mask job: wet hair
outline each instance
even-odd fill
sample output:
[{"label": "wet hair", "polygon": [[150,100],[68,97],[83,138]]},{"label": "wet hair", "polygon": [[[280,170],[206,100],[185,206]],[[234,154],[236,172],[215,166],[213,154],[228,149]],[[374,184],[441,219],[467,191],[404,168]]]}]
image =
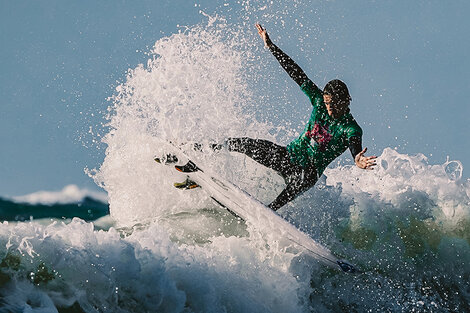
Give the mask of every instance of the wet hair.
[{"label": "wet hair", "polygon": [[333,100],[335,101],[348,102],[352,100],[349,93],[348,89],[345,83],[340,80],[336,79],[329,81],[325,86],[322,93],[332,96]]}]

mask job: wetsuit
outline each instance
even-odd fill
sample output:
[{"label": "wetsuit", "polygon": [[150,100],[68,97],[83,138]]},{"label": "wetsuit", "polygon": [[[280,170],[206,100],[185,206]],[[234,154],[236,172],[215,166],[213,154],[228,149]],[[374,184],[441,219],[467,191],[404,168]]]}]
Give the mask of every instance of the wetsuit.
[{"label": "wetsuit", "polygon": [[310,118],[302,134],[287,146],[281,146],[266,140],[246,138],[228,138],[227,143],[228,150],[245,154],[257,162],[274,170],[284,178],[286,187],[269,206],[272,210],[276,210],[295,198],[301,193],[309,189],[314,185],[329,163],[349,148],[352,154],[353,158],[362,150],[361,145],[362,130],[352,116],[349,111],[337,119],[330,118],[323,100],[323,93],[306,75],[303,71],[294,61],[275,45],[271,44],[269,48],[273,54],[292,79],[296,82],[311,101],[313,108]]}]

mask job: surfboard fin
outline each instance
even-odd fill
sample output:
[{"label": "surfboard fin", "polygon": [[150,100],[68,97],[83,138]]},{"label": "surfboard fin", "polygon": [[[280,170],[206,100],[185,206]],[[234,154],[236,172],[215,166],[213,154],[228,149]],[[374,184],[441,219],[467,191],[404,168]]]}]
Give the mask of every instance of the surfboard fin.
[{"label": "surfboard fin", "polygon": [[190,173],[198,171],[203,171],[197,167],[193,162],[189,160],[186,164],[181,166],[182,165],[175,165],[176,170],[177,170],[184,173]]},{"label": "surfboard fin", "polygon": [[173,164],[178,162],[178,159],[176,155],[171,154],[167,154],[160,157],[155,157],[154,160],[158,163],[167,165],[168,164]]},{"label": "surfboard fin", "polygon": [[179,189],[187,190],[189,189],[200,188],[201,186],[197,184],[197,183],[193,181],[188,178],[183,182],[179,183],[178,182],[174,183],[174,187],[178,188]]}]

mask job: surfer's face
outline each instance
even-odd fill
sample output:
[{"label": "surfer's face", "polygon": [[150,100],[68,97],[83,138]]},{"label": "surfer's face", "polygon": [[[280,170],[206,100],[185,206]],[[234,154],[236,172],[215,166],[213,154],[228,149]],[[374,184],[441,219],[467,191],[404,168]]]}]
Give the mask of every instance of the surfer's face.
[{"label": "surfer's face", "polygon": [[334,118],[337,118],[344,114],[349,104],[349,101],[335,101],[330,94],[323,94],[323,99],[329,115]]},{"label": "surfer's face", "polygon": [[325,104],[329,115],[332,116],[333,112],[331,103],[332,99],[331,95],[325,94],[323,96],[324,102]]}]

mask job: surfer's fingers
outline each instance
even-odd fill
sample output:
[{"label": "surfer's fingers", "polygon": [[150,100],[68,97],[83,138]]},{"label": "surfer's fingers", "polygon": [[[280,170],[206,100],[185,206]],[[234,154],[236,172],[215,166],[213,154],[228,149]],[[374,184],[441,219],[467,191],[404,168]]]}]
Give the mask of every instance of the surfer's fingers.
[{"label": "surfer's fingers", "polygon": [[365,149],[361,151],[355,156],[355,160],[356,162],[360,162],[364,157],[364,154],[367,148],[365,148]]},{"label": "surfer's fingers", "polygon": [[368,161],[366,167],[368,169],[372,169],[378,164],[374,161]]},{"label": "surfer's fingers", "polygon": [[258,31],[259,35],[264,39],[268,38],[267,37],[267,31],[261,27],[261,26],[260,24]]},{"label": "surfer's fingers", "polygon": [[375,160],[366,160],[366,168],[372,169],[371,168],[373,167],[377,165],[377,164]]},{"label": "surfer's fingers", "polygon": [[363,158],[366,151],[367,151],[367,147],[365,148],[361,151],[360,151],[356,157],[362,158],[362,156]]}]

